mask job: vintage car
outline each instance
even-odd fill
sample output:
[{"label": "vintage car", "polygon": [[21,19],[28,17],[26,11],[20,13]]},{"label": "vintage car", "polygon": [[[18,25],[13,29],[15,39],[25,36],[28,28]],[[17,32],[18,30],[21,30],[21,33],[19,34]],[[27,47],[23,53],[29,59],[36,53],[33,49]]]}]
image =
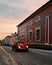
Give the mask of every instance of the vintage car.
[{"label": "vintage car", "polygon": [[18,42],[14,42],[16,43],[12,46],[12,50],[15,50],[20,51],[18,50],[22,51],[20,50],[28,51],[28,45],[23,42],[19,41]]}]

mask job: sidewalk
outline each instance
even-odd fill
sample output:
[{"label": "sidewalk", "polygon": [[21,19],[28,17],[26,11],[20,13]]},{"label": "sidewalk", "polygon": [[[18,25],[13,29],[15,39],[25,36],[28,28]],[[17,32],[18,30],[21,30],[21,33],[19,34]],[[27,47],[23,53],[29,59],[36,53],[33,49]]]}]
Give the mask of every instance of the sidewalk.
[{"label": "sidewalk", "polygon": [[10,54],[1,47],[0,48],[0,57],[2,62],[0,62],[0,65],[18,65],[15,61]]},{"label": "sidewalk", "polygon": [[34,49],[30,48],[29,50],[34,53],[44,54],[47,55],[51,55],[52,57],[52,51],[48,50],[36,49]]}]

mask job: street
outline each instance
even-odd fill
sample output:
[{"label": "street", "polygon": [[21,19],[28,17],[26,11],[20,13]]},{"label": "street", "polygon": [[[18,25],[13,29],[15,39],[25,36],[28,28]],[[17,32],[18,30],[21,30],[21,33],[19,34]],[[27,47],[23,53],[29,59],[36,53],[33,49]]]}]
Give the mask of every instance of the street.
[{"label": "street", "polygon": [[[4,46],[0,47],[0,57],[1,59],[0,60],[1,60],[0,65],[7,65],[7,64],[4,64],[3,59],[1,57],[2,56],[2,53],[4,57],[7,56],[8,59],[11,59],[8,62],[10,62],[10,63],[8,63],[8,65],[52,65],[52,51],[51,52],[46,52],[46,51],[44,51],[42,52],[42,50],[41,51],[40,50],[38,51],[37,49],[29,49],[29,51],[28,52],[19,52],[19,51],[17,52],[17,51],[12,51],[12,48],[11,47]],[[8,54],[8,56],[6,54]],[[4,56],[4,55],[6,55]],[[2,50],[1,50],[2,49]],[[4,52],[3,51],[4,51]],[[12,61],[11,60],[12,60]],[[2,64],[1,64],[2,63]]]},{"label": "street", "polygon": [[11,54],[7,53],[7,51],[5,51],[1,46],[0,49],[0,65],[18,65],[12,57]]}]

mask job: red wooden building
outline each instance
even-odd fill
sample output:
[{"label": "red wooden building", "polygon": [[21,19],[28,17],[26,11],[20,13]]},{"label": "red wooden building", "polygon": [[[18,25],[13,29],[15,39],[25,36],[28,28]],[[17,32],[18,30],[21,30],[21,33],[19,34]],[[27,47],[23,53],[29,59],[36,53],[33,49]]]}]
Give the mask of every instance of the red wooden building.
[{"label": "red wooden building", "polygon": [[51,0],[49,1],[41,7],[36,11],[33,13],[27,18],[18,25],[17,24],[18,30],[18,35],[21,36],[24,41],[29,44],[52,44],[52,1]]}]

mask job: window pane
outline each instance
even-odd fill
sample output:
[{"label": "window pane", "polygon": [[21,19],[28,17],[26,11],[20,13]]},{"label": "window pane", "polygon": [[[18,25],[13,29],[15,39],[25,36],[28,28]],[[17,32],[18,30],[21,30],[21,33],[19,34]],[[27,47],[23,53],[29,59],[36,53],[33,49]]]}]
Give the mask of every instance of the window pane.
[{"label": "window pane", "polygon": [[30,40],[32,40],[32,32],[30,32],[29,36],[30,34]]},{"label": "window pane", "polygon": [[37,29],[36,32],[36,40],[40,40],[40,29]]}]

